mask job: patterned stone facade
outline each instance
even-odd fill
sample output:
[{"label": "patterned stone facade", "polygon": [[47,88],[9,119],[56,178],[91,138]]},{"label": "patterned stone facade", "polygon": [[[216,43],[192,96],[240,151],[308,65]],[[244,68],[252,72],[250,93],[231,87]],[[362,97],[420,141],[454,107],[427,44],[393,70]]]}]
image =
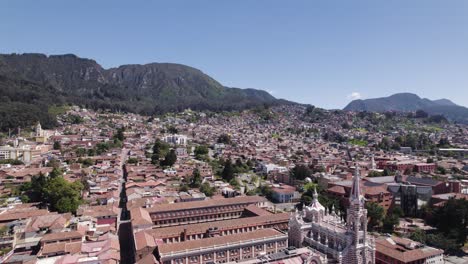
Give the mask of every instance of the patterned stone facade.
[{"label": "patterned stone facade", "polygon": [[320,204],[318,200],[318,195],[315,191],[312,203],[301,211],[297,211],[291,215],[289,222],[289,245],[297,247],[308,246],[328,255],[329,259],[336,261],[337,263],[356,264],[375,264],[375,245],[374,238],[367,234],[367,211],[364,206],[364,199],[361,193],[359,184],[360,180],[359,170],[357,167],[353,180],[353,185],[350,197],[350,205],[347,211],[347,219],[345,223],[335,212],[333,208],[329,211]]}]

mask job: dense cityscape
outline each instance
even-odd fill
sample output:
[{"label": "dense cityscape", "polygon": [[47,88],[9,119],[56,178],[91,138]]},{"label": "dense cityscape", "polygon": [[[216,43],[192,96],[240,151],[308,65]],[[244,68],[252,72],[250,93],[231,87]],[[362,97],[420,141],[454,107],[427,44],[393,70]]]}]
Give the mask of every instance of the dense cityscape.
[{"label": "dense cityscape", "polygon": [[468,0],[402,0],[385,1],[237,0],[169,0],[87,0],[0,0],[0,264],[468,264]]},{"label": "dense cityscape", "polygon": [[66,106],[56,109],[58,126],[53,129],[43,130],[40,123],[4,134],[0,147],[2,208],[0,213],[2,262],[7,263],[261,263],[452,263],[465,263],[458,256],[465,250],[468,210],[467,126],[432,117],[422,111],[406,114],[392,112],[378,113],[325,110],[311,106],[287,105],[273,107],[263,106],[248,110],[229,112],[191,111],[150,116],[83,109],[77,106]]}]

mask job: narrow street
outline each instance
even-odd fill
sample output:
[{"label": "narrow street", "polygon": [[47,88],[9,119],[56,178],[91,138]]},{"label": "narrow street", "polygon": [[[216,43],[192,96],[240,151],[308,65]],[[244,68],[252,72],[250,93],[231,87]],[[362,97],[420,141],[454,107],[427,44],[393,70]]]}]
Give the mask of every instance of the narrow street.
[{"label": "narrow street", "polygon": [[119,208],[121,208],[120,224],[118,233],[120,245],[121,263],[126,264],[130,264],[134,263],[135,258],[134,249],[134,240],[132,228],[130,220],[130,213],[128,210],[126,205],[127,199],[125,184],[127,180],[127,173],[125,165],[125,161],[127,160],[127,150],[123,148],[122,153],[122,169],[123,173],[122,178],[123,178],[121,191],[120,198]]}]

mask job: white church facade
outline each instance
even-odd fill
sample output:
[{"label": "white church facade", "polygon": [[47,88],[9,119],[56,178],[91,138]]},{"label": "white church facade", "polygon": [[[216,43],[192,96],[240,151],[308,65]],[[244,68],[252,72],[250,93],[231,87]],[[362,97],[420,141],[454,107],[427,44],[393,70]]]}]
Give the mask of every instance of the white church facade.
[{"label": "white church facade", "polygon": [[[312,203],[308,206],[304,206],[303,211],[297,211],[291,215],[289,222],[289,246],[301,247],[307,246],[327,255],[329,260],[335,263],[352,264],[375,264],[375,242],[373,237],[367,234],[367,211],[364,206],[364,200],[360,190],[360,180],[359,169],[356,170],[353,180],[353,184],[350,197],[350,206],[347,212],[347,219],[346,223],[335,213],[333,209],[328,213],[326,209],[318,200],[318,195],[315,191]],[[323,264],[317,260],[314,264]]]}]

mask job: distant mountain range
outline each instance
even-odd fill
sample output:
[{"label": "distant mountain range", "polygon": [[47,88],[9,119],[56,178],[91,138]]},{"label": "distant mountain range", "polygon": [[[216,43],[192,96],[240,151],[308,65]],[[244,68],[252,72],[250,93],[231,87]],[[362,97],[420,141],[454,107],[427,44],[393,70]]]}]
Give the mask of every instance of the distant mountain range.
[{"label": "distant mountain range", "polygon": [[[188,108],[196,110],[239,110],[264,105],[286,104],[291,102],[277,99],[265,91],[253,89],[243,89],[226,87],[201,71],[185,65],[168,63],[153,63],[142,65],[123,65],[116,68],[105,69],[93,60],[78,57],[72,54],[62,55],[26,54],[0,54],[0,96],[3,100],[0,104],[0,128],[15,124],[14,120],[6,116],[9,108],[16,109],[24,108],[24,104],[28,104],[37,111],[46,111],[46,105],[66,103],[77,104],[88,108],[117,110],[145,114],[161,113],[171,111],[179,111]],[[25,120],[37,117],[24,117]],[[45,112],[43,116],[37,119],[45,119]],[[16,113],[22,115],[26,113]]]},{"label": "distant mountain range", "polygon": [[420,98],[418,95],[410,93],[399,93],[386,97],[361,100],[363,99],[354,100],[347,105],[343,110],[348,111],[386,112],[387,111],[412,112],[419,110],[422,110],[431,115],[442,115],[450,120],[462,123],[468,123],[468,108],[458,105],[447,99],[431,100],[424,98]]}]

